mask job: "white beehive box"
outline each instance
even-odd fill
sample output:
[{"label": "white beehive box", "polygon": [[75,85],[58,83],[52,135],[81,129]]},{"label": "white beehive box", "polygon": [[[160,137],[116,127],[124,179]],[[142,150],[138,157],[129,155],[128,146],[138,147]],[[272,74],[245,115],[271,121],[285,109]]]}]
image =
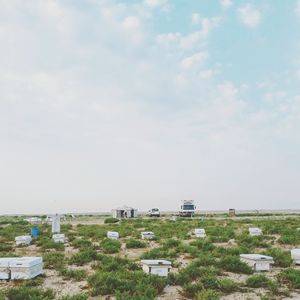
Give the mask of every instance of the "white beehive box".
[{"label": "white beehive box", "polygon": [[248,264],[253,270],[258,272],[263,271],[269,271],[271,268],[271,264],[274,264],[273,257],[257,254],[242,254],[240,255],[241,261],[242,261]]},{"label": "white beehive box", "polygon": [[259,228],[249,228],[249,232],[250,236],[257,236],[262,235],[262,230]]},{"label": "white beehive box", "polygon": [[206,234],[205,229],[201,228],[196,228],[194,231],[195,236],[198,238],[205,238],[206,236]]},{"label": "white beehive box", "polygon": [[141,260],[142,266],[143,271],[148,274],[157,275],[163,277],[167,277],[171,268],[171,262],[166,260]]},{"label": "white beehive box", "polygon": [[298,265],[300,265],[300,250],[299,248],[297,249],[292,249],[291,252],[291,257],[294,263]]},{"label": "white beehive box", "polygon": [[10,262],[10,265],[11,279],[15,280],[24,279],[30,279],[35,277],[43,273],[43,262],[42,257],[23,257],[19,258],[16,258]]},{"label": "white beehive box", "polygon": [[52,238],[55,243],[64,243],[65,241],[65,235],[63,234],[54,234],[53,233]]},{"label": "white beehive box", "polygon": [[0,280],[9,280],[10,278],[10,265],[11,261],[15,259],[16,258],[10,258],[6,257],[8,258],[0,258]]},{"label": "white beehive box", "polygon": [[107,234],[107,238],[115,240],[119,239],[119,233],[114,231],[108,231]]},{"label": "white beehive box", "polygon": [[141,238],[144,239],[151,239],[155,238],[155,234],[153,232],[149,231],[144,231],[146,232],[141,232]]},{"label": "white beehive box", "polygon": [[22,236],[17,236],[15,239],[16,244],[17,246],[22,245],[29,245],[31,243],[32,239],[33,238],[29,235],[24,235]]}]

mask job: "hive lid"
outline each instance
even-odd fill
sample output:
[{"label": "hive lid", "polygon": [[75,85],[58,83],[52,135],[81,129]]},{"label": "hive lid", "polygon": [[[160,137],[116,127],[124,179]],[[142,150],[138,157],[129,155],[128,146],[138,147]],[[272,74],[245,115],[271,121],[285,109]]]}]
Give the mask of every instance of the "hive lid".
[{"label": "hive lid", "polygon": [[63,234],[54,234],[53,233],[52,238],[65,238],[65,235]]},{"label": "hive lid", "polygon": [[43,262],[42,257],[22,257],[20,258],[16,258],[12,261],[10,262],[10,266],[13,267],[31,267],[35,265],[39,264]]},{"label": "hive lid", "polygon": [[141,260],[141,263],[148,265],[164,266],[170,266],[171,264],[171,262],[166,260]]},{"label": "hive lid", "polygon": [[267,261],[273,261],[273,257],[268,256],[259,254],[240,254],[241,259],[242,258],[254,260]]},{"label": "hive lid", "polygon": [[12,261],[16,259],[17,258],[6,257],[4,258],[0,258],[0,267],[8,267]]},{"label": "hive lid", "polygon": [[144,235],[154,235],[154,233],[150,231],[145,231],[141,233]]},{"label": "hive lid", "polygon": [[32,239],[30,235],[22,235],[24,236],[19,236],[15,237],[15,240],[31,240]]}]

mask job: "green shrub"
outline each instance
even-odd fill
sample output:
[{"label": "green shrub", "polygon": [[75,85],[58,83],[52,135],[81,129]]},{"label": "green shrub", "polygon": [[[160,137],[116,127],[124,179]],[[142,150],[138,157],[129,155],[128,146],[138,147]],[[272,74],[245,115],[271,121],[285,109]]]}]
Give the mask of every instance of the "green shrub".
[{"label": "green shrub", "polygon": [[247,278],[246,283],[247,286],[253,288],[268,288],[269,284],[270,284],[271,280],[264,275],[262,274],[255,274]]},{"label": "green shrub", "polygon": [[232,293],[238,290],[239,289],[239,285],[237,283],[232,280],[228,278],[224,278],[224,279],[219,280],[219,287],[221,291],[227,294]]},{"label": "green shrub", "polygon": [[226,271],[230,272],[239,273],[249,274],[253,273],[253,270],[245,263],[241,261],[239,257],[235,256],[224,256],[226,257],[222,257],[219,263],[219,266]]},{"label": "green shrub", "polygon": [[285,267],[283,268],[289,267],[292,263],[292,261],[291,256],[289,251],[285,251],[278,249],[273,249],[275,248],[268,250],[263,254],[273,257],[274,261],[274,265],[280,267]]},{"label": "green shrub", "polygon": [[144,248],[148,245],[145,242],[133,239],[131,239],[126,242],[126,246],[128,249],[135,248]]},{"label": "green shrub", "polygon": [[221,294],[218,292],[214,290],[205,290],[201,291],[197,294],[196,299],[199,300],[219,300],[221,298]]},{"label": "green shrub", "polygon": [[92,242],[90,240],[84,239],[74,239],[71,243],[71,244],[74,248],[83,249],[88,248],[92,248]]},{"label": "green shrub", "polygon": [[183,295],[189,298],[194,298],[196,294],[203,290],[204,289],[203,284],[199,282],[200,283],[195,283],[187,284],[183,286]]},{"label": "green shrub", "polygon": [[97,259],[97,251],[93,249],[86,249],[82,250],[72,256],[69,263],[71,264],[82,265],[83,265]]},{"label": "green shrub", "polygon": [[110,254],[114,253],[118,253],[121,247],[121,242],[117,240],[114,240],[106,238],[101,242],[101,246],[104,252],[104,253],[108,253]]},{"label": "green shrub", "polygon": [[64,278],[65,279],[73,279],[77,281],[81,281],[85,279],[87,276],[87,272],[85,270],[81,269],[65,269],[65,268],[61,270],[60,273]]},{"label": "green shrub", "polygon": [[111,217],[110,218],[106,218],[104,221],[105,224],[115,223],[119,222],[119,219]]},{"label": "green shrub", "polygon": [[52,289],[43,290],[39,288],[35,288],[29,287],[19,286],[21,287],[14,287],[8,290],[7,295],[6,293],[7,299],[8,300],[51,300],[55,298],[55,295]]},{"label": "green shrub", "polygon": [[[137,299],[154,299],[163,289],[167,283],[166,279],[154,275],[150,276],[141,271],[117,272],[105,272],[101,271],[96,273],[89,277],[88,282],[92,288],[92,296],[114,294],[112,293],[117,293],[119,300],[123,292],[124,295],[131,296],[133,300],[136,296]],[[149,298],[144,298],[145,293],[152,296]]]},{"label": "green shrub", "polygon": [[37,243],[38,247],[39,245],[43,250],[54,249],[58,251],[64,251],[64,244],[62,243],[57,243],[52,240],[53,239],[43,237],[43,238],[38,239]]},{"label": "green shrub", "polygon": [[63,253],[56,253],[53,252],[49,253],[43,254],[43,260],[45,268],[52,269],[56,269],[56,270],[61,268],[64,267],[65,261],[65,257]]},{"label": "green shrub", "polygon": [[60,298],[59,300],[86,300],[88,299],[88,295],[86,294],[80,293],[82,294],[77,294],[70,296],[65,296]]},{"label": "green shrub", "polygon": [[197,247],[199,250],[206,251],[210,251],[214,250],[215,246],[214,245],[211,241],[202,239],[198,239],[198,240],[191,242],[190,245],[193,246]]},{"label": "green shrub", "polygon": [[282,283],[286,283],[292,288],[296,289],[300,289],[300,270],[293,269],[292,267],[281,272],[278,276],[279,281]]}]

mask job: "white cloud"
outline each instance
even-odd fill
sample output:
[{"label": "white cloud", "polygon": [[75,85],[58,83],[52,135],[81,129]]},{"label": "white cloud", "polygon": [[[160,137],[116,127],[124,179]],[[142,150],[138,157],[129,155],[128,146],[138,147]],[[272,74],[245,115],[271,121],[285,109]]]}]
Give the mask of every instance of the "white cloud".
[{"label": "white cloud", "polygon": [[261,21],[261,14],[259,10],[252,5],[250,4],[246,4],[238,9],[238,12],[239,18],[243,24],[244,23],[247,27],[251,28],[254,28],[258,26]]},{"label": "white cloud", "polygon": [[220,0],[221,4],[224,8],[228,8],[229,7],[233,4],[232,1],[233,0]]},{"label": "white cloud", "polygon": [[168,0],[145,0],[145,4],[150,7],[153,8],[161,7],[166,5],[168,4]]},{"label": "white cloud", "polygon": [[201,17],[199,13],[193,13],[191,19],[192,19],[192,23],[196,25],[200,24],[201,20]]},{"label": "white cloud", "polygon": [[134,16],[129,16],[127,17],[123,20],[122,25],[125,29],[132,30],[138,30],[140,27],[140,21],[138,17]]},{"label": "white cloud", "polygon": [[199,52],[197,53],[196,53],[191,56],[184,58],[181,62],[181,67],[185,69],[189,69],[196,66],[197,67],[202,66],[206,61],[208,57],[208,54],[205,52]]}]

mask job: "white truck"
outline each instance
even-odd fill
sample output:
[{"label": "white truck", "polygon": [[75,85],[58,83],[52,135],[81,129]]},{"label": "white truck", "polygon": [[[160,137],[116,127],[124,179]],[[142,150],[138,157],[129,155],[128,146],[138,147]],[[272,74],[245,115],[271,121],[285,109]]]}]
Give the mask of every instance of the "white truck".
[{"label": "white truck", "polygon": [[194,203],[194,200],[182,200],[181,203],[181,205],[179,213],[180,216],[189,216],[189,217],[194,215],[196,210],[196,207]]},{"label": "white truck", "polygon": [[157,208],[153,208],[148,211],[148,216],[153,217],[160,217],[160,210]]}]

